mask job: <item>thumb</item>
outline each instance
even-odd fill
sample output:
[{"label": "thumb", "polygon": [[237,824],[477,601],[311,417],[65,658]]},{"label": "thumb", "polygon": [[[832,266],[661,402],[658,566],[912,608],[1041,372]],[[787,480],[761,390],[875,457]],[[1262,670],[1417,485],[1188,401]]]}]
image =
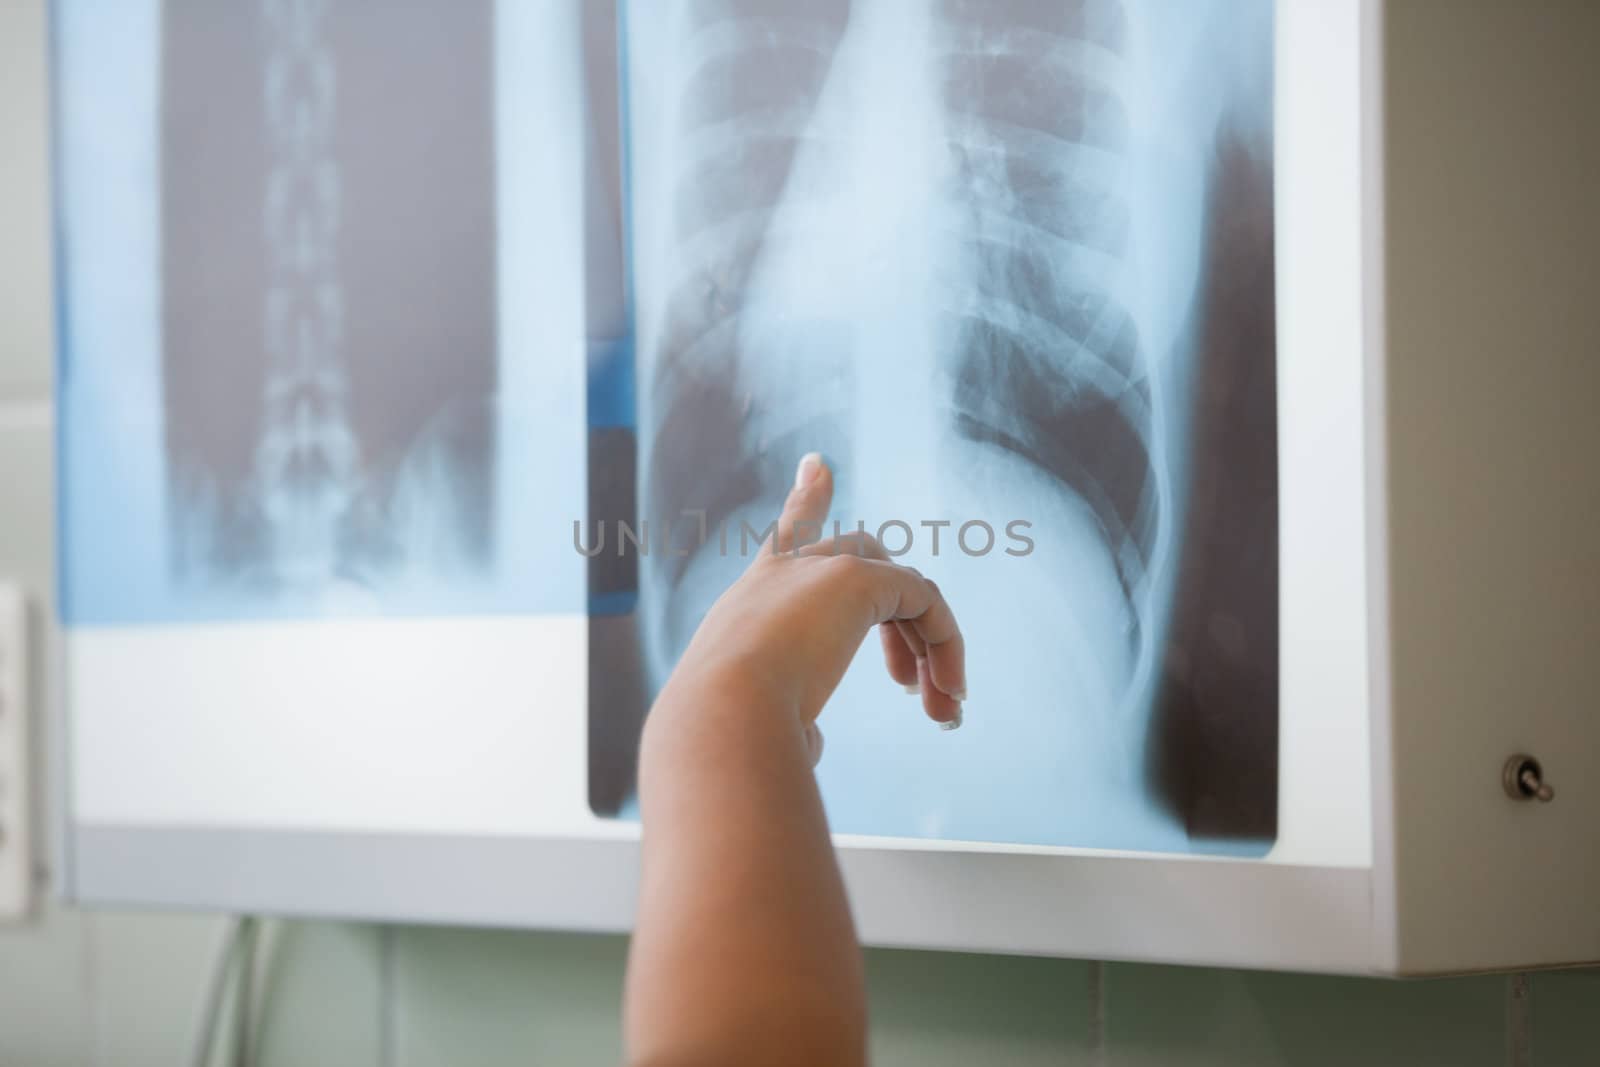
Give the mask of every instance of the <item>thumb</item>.
[{"label": "thumb", "polygon": [[775,552],[789,552],[798,547],[821,539],[822,524],[830,509],[834,486],[832,474],[820,453],[810,452],[800,460],[794,483],[777,524],[774,548]]},{"label": "thumb", "polygon": [[824,738],[817,724],[813,721],[805,724],[804,734],[808,755],[813,769],[817,766],[822,756],[824,749]]}]

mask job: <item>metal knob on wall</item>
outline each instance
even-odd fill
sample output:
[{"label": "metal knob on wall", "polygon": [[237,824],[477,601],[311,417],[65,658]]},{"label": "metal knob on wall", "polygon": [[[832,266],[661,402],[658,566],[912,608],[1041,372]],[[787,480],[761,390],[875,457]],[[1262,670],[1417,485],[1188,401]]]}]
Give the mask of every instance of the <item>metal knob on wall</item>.
[{"label": "metal knob on wall", "polygon": [[1553,787],[1544,781],[1542,768],[1538,760],[1529,755],[1517,754],[1507,760],[1503,768],[1502,782],[1507,795],[1516,800],[1536,799],[1542,803],[1547,803],[1553,800],[1555,793]]}]

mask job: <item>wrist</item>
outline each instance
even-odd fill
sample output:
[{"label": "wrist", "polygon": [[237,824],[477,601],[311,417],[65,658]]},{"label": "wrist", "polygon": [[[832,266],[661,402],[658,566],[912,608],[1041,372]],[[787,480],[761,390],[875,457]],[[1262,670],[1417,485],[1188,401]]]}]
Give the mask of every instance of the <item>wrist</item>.
[{"label": "wrist", "polygon": [[681,758],[683,745],[721,749],[724,745],[743,746],[764,744],[763,737],[779,744],[797,739],[804,746],[802,717],[792,684],[788,684],[758,663],[722,659],[714,663],[682,663],[669,679],[646,717],[641,740],[641,761],[647,760],[658,751],[677,750]]},{"label": "wrist", "polygon": [[650,720],[714,719],[728,716],[766,720],[799,720],[798,707],[794,698],[794,688],[754,661],[726,660],[711,664],[683,664],[674,672],[658,696],[649,716]]}]

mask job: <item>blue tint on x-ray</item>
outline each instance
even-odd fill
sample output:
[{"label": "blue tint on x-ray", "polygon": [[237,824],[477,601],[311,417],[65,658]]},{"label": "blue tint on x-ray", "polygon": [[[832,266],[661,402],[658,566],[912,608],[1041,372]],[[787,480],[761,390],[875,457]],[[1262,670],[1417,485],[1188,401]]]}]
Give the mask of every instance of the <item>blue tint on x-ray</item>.
[{"label": "blue tint on x-ray", "polygon": [[589,344],[588,405],[588,422],[591,428],[633,428],[636,420],[634,375],[634,342],[630,336],[617,339],[594,342]]}]

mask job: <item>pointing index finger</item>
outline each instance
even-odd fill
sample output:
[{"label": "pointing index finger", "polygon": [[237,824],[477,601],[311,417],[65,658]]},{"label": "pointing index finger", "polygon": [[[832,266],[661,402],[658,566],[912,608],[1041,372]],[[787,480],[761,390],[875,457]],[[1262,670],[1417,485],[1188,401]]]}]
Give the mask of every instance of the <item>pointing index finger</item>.
[{"label": "pointing index finger", "polygon": [[820,453],[810,452],[801,459],[796,472],[795,482],[786,500],[774,534],[773,550],[778,553],[792,552],[802,540],[820,540],[822,525],[830,509],[833,492],[833,480],[832,473]]}]

